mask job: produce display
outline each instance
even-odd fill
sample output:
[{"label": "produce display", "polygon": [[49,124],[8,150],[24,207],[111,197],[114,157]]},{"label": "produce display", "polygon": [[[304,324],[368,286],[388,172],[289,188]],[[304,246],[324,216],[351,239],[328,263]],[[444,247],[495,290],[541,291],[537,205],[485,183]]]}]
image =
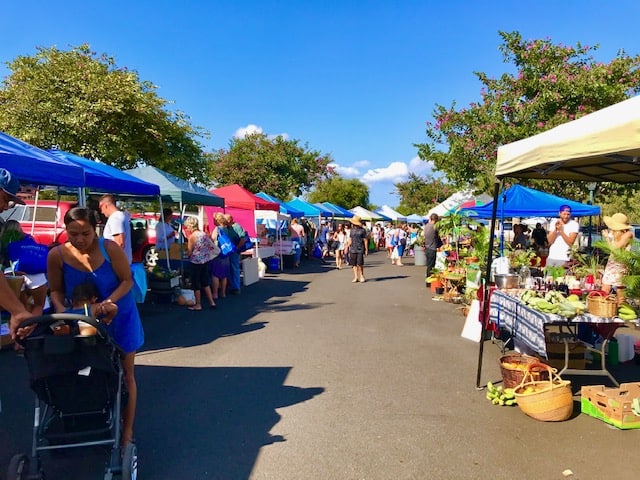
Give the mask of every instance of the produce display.
[{"label": "produce display", "polygon": [[552,313],[557,314],[566,318],[572,318],[583,313],[587,310],[587,306],[577,295],[573,294],[566,297],[559,291],[548,291],[544,293],[544,296],[540,296],[538,291],[528,289],[523,291],[520,296],[520,300],[525,304],[530,307],[545,313]]},{"label": "produce display", "polygon": [[623,303],[618,306],[617,316],[623,320],[627,321],[631,321],[635,320],[639,317],[636,312],[631,305],[627,303]]},{"label": "produce display", "polygon": [[501,386],[496,386],[489,382],[487,384],[487,391],[486,398],[494,405],[507,406],[511,406],[516,405],[515,393],[514,389],[510,388],[504,388]]}]

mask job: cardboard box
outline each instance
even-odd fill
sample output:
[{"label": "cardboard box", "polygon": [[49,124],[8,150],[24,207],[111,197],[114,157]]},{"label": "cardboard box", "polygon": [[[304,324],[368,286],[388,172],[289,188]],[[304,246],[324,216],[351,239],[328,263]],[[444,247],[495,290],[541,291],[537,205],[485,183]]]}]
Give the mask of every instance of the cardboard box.
[{"label": "cardboard box", "polygon": [[581,390],[581,412],[610,424],[620,429],[640,429],[640,417],[632,412],[631,405],[634,398],[640,398],[640,382],[621,384],[619,388],[608,388],[603,385],[591,386],[584,386]]}]

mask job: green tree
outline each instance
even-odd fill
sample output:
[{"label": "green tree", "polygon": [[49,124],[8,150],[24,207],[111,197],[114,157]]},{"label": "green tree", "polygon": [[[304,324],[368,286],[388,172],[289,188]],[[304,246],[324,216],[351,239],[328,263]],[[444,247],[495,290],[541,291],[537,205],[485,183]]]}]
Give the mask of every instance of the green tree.
[{"label": "green tree", "polygon": [[365,208],[369,208],[369,190],[366,184],[357,179],[346,179],[337,175],[331,178],[318,182],[313,190],[307,196],[308,201],[312,203],[318,203],[327,201],[345,208],[352,208],[359,205]]},{"label": "green tree", "polygon": [[329,165],[332,161],[331,156],[309,149],[307,144],[301,146],[299,140],[288,140],[281,136],[272,139],[262,133],[255,133],[242,138],[232,138],[229,149],[217,151],[212,154],[210,177],[218,185],[238,184],[253,192],[263,191],[284,200],[300,195],[319,181],[334,176],[334,171]]},{"label": "green tree", "polygon": [[187,116],[179,111],[169,111],[167,101],[159,97],[153,84],[139,79],[137,72],[116,66],[115,59],[105,54],[97,56],[88,45],[82,45],[63,52],[55,48],[38,48],[35,56],[19,56],[7,64],[11,72],[5,79],[0,90],[0,129],[40,148],[56,147],[92,159],[97,159],[121,169],[132,168],[143,162],[184,178],[205,182],[206,164],[198,138],[209,135],[199,128],[191,125]]},{"label": "green tree", "polygon": [[451,194],[453,190],[446,180],[429,176],[424,177],[410,173],[407,181],[394,184],[397,193],[400,198],[400,203],[396,210],[404,215],[416,213],[424,215],[429,210],[443,201]]},{"label": "green tree", "polygon": [[[490,78],[486,73],[474,72],[483,86],[480,93],[483,101],[471,103],[468,108],[457,109],[455,101],[449,108],[437,104],[434,110],[435,123],[428,123],[426,131],[429,142],[416,145],[420,158],[426,161],[433,161],[437,170],[443,172],[456,186],[463,187],[470,185],[481,191],[490,191],[493,183],[497,150],[498,146],[528,137],[623,100],[640,91],[640,56],[629,57],[622,49],[610,63],[597,62],[591,54],[600,47],[589,47],[578,43],[575,47],[552,43],[550,39],[525,41],[518,32],[499,32],[504,42],[500,47],[505,63],[512,63],[516,74],[504,73],[498,78]],[[554,193],[566,192],[567,184],[556,182],[553,186]]]}]

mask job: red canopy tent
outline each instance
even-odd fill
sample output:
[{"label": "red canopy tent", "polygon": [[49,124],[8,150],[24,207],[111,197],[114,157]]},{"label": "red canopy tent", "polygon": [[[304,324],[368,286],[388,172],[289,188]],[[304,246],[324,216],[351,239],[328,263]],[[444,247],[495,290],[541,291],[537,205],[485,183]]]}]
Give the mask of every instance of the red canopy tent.
[{"label": "red canopy tent", "polygon": [[247,210],[270,210],[279,211],[279,203],[267,201],[255,195],[238,184],[234,184],[232,185],[226,186],[210,190],[210,192],[225,199],[225,207],[228,211],[228,207]]},{"label": "red canopy tent", "polygon": [[213,225],[213,214],[216,212],[224,212],[232,215],[235,222],[240,224],[249,234],[252,238],[256,236],[256,223],[254,212],[257,210],[265,210],[279,212],[280,207],[279,203],[267,201],[255,195],[238,184],[235,184],[209,190],[209,192],[225,199],[225,205],[224,209],[219,207],[205,207],[205,211],[210,225]]}]

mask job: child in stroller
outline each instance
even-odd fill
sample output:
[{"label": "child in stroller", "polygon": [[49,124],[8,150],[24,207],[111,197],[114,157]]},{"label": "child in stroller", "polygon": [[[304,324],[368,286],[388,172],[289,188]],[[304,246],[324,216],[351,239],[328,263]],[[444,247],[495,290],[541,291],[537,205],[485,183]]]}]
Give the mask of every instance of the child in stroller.
[{"label": "child in stroller", "polygon": [[20,326],[25,330],[35,328],[32,334],[20,340],[23,344],[31,381],[31,387],[36,393],[32,448],[31,456],[24,454],[15,455],[9,465],[7,479],[44,478],[40,452],[91,446],[106,446],[111,448],[111,457],[105,472],[105,480],[118,476],[123,479],[135,478],[137,470],[137,450],[134,442],[121,447],[123,382],[122,353],[102,325],[111,321],[117,312],[116,304],[96,305],[97,293],[94,283],[82,283],[73,290],[73,305],[67,312],[31,318]]}]

